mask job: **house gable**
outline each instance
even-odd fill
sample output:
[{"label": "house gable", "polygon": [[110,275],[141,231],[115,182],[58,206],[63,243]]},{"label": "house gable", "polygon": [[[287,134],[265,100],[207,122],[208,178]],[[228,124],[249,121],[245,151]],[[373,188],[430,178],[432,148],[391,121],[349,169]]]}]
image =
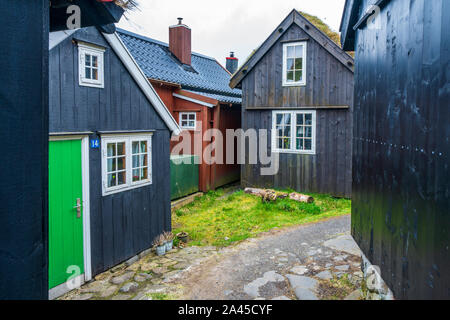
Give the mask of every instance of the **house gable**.
[{"label": "house gable", "polygon": [[[50,95],[50,132],[74,132],[98,130],[145,130],[151,127],[157,130],[167,128],[176,134],[180,132],[179,127],[149,82],[117,35],[101,33],[96,27],[79,29],[75,32],[58,32],[50,35],[50,74],[51,78]],[[100,89],[80,86],[78,82],[79,63],[77,43],[104,48],[104,67],[105,89]],[[132,110],[131,105],[137,105],[142,117],[135,117],[137,110]]]},{"label": "house gable", "polygon": [[[320,43],[301,27],[296,24],[292,23],[257,63],[252,68],[241,81],[243,92],[243,106],[247,109],[301,108],[310,108],[314,109],[323,108],[348,108],[352,106],[353,96],[353,72]],[[283,86],[283,45],[290,42],[304,41],[307,47],[306,58],[306,84],[301,86]],[[347,58],[352,61],[351,57]]]},{"label": "house gable", "polygon": [[[293,10],[277,28],[272,33],[240,69],[235,73],[230,82],[230,87],[235,88],[239,86],[242,81],[267,53],[271,48],[283,38],[292,25],[296,25],[303,30],[307,37],[313,39],[318,43],[348,69],[353,72],[353,67],[354,63],[352,58],[327,36],[299,13],[297,10]],[[303,40],[301,39],[291,39],[294,40]]]}]

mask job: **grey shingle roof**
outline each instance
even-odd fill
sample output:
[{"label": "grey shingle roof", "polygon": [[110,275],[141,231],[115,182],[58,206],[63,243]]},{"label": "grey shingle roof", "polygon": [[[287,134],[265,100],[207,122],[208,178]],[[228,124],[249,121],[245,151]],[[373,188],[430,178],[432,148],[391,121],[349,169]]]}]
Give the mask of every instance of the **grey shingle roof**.
[{"label": "grey shingle roof", "polygon": [[192,65],[193,70],[182,65],[170,52],[168,48],[168,44],[152,39],[127,31],[117,28],[117,32],[138,64],[148,78],[163,81],[180,84],[183,89],[191,90],[205,95],[223,102],[236,103],[241,104],[242,91],[238,89],[233,89],[229,88],[230,74],[213,58],[192,52]]}]

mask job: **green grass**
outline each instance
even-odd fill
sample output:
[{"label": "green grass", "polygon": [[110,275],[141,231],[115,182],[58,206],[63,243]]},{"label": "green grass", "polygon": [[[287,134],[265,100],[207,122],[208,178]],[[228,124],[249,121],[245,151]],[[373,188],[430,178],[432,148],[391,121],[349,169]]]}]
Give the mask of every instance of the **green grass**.
[{"label": "green grass", "polygon": [[350,214],[351,210],[351,201],[346,199],[339,199],[325,195],[309,194],[315,198],[314,204],[299,203],[289,199],[284,199],[271,203],[262,203],[261,198],[256,196],[245,194],[242,190],[222,199],[218,199],[225,194],[223,190],[208,193],[182,208],[175,211],[172,217],[174,233],[183,231],[188,232],[192,241],[188,244],[199,246],[211,245],[220,247],[227,246],[235,242],[244,240],[275,228],[281,228],[315,222],[329,218]]}]

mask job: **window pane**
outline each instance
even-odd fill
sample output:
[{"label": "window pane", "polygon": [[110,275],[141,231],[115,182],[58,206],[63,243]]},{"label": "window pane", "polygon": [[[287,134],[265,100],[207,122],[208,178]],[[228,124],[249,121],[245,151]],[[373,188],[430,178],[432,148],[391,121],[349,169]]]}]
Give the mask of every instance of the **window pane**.
[{"label": "window pane", "polygon": [[148,162],[147,157],[149,156],[145,155],[141,155],[140,158],[141,156],[140,160],[140,164],[141,168],[143,166],[148,166]]},{"label": "window pane", "polygon": [[133,182],[140,181],[139,175],[140,173],[139,169],[135,169],[137,170],[133,170]]},{"label": "window pane", "polygon": [[303,125],[304,121],[303,122],[304,118],[304,115],[302,114],[297,114],[296,119],[297,117],[297,125]]},{"label": "window pane", "polygon": [[295,82],[298,82],[302,80],[302,77],[303,71],[299,70],[301,71],[295,71]]},{"label": "window pane", "polygon": [[291,58],[293,59],[287,59],[287,69],[285,70],[294,70],[294,60],[296,59]]},{"label": "window pane", "polygon": [[284,125],[289,125],[290,127],[291,121],[291,114],[284,114],[283,117],[283,121]]},{"label": "window pane", "polygon": [[126,165],[126,158],[124,157],[122,157],[117,159],[117,170],[124,170]]},{"label": "window pane", "polygon": [[92,69],[92,79],[94,80],[98,80],[98,70],[96,69]]},{"label": "window pane", "polygon": [[284,138],[283,141],[283,149],[290,149],[290,138]]},{"label": "window pane", "polygon": [[288,72],[287,73],[287,81],[291,82],[294,81],[294,72],[290,71]]},{"label": "window pane", "polygon": [[85,70],[85,78],[87,79],[91,79],[91,69],[88,67],[86,67]]},{"label": "window pane", "polygon": [[108,157],[115,156],[116,154],[116,144],[114,143],[108,143],[107,146],[107,153]]},{"label": "window pane", "polygon": [[276,124],[278,125],[282,123],[283,115],[281,114],[277,114],[276,117]]},{"label": "window pane", "polygon": [[137,168],[140,167],[139,160],[139,156],[137,155],[138,156],[133,156],[132,162],[132,166],[133,168]]},{"label": "window pane", "polygon": [[297,131],[296,135],[297,137],[301,137],[301,139],[304,135],[304,127],[302,126],[298,127],[297,126]]},{"label": "window pane", "polygon": [[305,127],[305,137],[311,138],[312,136],[312,127]]},{"label": "window pane", "polygon": [[189,121],[189,127],[190,127],[194,128],[195,126],[195,121]]},{"label": "window pane", "polygon": [[122,143],[117,143],[117,155],[125,155],[125,144],[124,142]]},{"label": "window pane", "polygon": [[116,174],[108,174],[108,187],[112,187],[116,186]]},{"label": "window pane", "polygon": [[295,55],[295,47],[293,46],[288,46],[287,49],[287,57],[289,58],[293,58]]},{"label": "window pane", "polygon": [[279,128],[278,130],[277,128],[277,137],[282,137],[283,135],[283,128]]},{"label": "window pane", "polygon": [[144,180],[148,179],[148,169],[146,168],[142,168],[141,171],[141,180]]},{"label": "window pane", "polygon": [[91,55],[87,54],[85,54],[85,66],[91,66]]},{"label": "window pane", "polygon": [[195,120],[196,116],[195,114],[190,114],[189,117],[190,120]]},{"label": "window pane", "polygon": [[98,57],[96,56],[92,56],[92,66],[96,68],[98,67]]},{"label": "window pane", "polygon": [[305,143],[304,150],[312,150],[312,140],[310,139],[305,139]]},{"label": "window pane", "polygon": [[133,141],[132,144],[132,153],[134,154],[138,154],[139,152],[139,142],[137,141]]},{"label": "window pane", "polygon": [[298,70],[302,70],[303,68],[303,60],[302,58],[299,58],[295,59],[295,69]]},{"label": "window pane", "polygon": [[295,47],[295,57],[298,58],[302,58],[303,56],[303,46],[301,45],[299,45]]},{"label": "window pane", "polygon": [[182,114],[181,117],[182,120],[188,120],[188,115],[186,114]]},{"label": "window pane", "polygon": [[126,182],[126,173],[124,172],[119,172],[118,175],[118,185],[124,185]]},{"label": "window pane", "polygon": [[112,158],[114,159],[108,159],[107,162],[107,168],[108,166],[107,172],[111,172],[116,171],[116,159]]},{"label": "window pane", "polygon": [[188,125],[188,121],[182,121],[181,126],[183,127],[187,127]]},{"label": "window pane", "polygon": [[141,147],[141,153],[146,153],[148,152],[147,147],[147,141],[142,141],[140,145]]},{"label": "window pane", "polygon": [[306,125],[312,125],[312,114],[306,114],[305,117],[305,121]]},{"label": "window pane", "polygon": [[283,133],[284,135],[282,136],[286,137],[290,137],[291,135],[291,128],[290,126],[286,126],[284,129],[284,133]]},{"label": "window pane", "polygon": [[278,140],[278,149],[283,149],[283,140],[284,139],[280,138]]},{"label": "window pane", "polygon": [[304,148],[304,140],[302,139],[297,139],[297,143],[296,148],[298,150],[303,150]]}]

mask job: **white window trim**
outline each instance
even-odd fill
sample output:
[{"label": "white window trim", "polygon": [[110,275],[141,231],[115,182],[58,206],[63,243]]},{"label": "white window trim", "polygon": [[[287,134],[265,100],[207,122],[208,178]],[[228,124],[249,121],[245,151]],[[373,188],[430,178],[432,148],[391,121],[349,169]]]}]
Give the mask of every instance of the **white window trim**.
[{"label": "white window trim", "polygon": [[[98,88],[104,88],[104,55],[105,49],[101,49],[96,47],[89,46],[82,44],[78,44],[79,60],[78,58],[79,68],[79,85],[84,86]],[[86,79],[85,74],[85,55],[88,54],[97,56],[98,62],[98,80]]]},{"label": "white window trim", "polygon": [[[179,115],[179,125],[182,130],[196,130],[197,117],[197,113],[195,112],[180,112]],[[194,121],[195,123],[193,127],[191,126],[182,126],[182,115],[187,115],[189,119],[189,115],[194,115]],[[187,122],[191,121],[193,120],[187,120],[189,121]]]},{"label": "white window trim", "polygon": [[[305,86],[306,84],[306,79],[307,75],[306,71],[307,65],[307,43],[308,42],[305,41],[301,42],[287,43],[283,44],[283,73],[282,84],[284,87],[301,86]],[[287,79],[287,48],[292,46],[296,46],[298,45],[302,45],[303,47],[303,62],[302,60],[303,79],[302,81],[294,82],[288,82]]]},{"label": "white window trim", "polygon": [[[298,110],[293,111],[279,110],[274,110],[272,113],[272,152],[277,153],[290,153],[297,154],[316,155],[316,111]],[[298,150],[295,148],[296,144],[296,123],[298,114],[312,114],[312,150]],[[291,114],[291,149],[277,149],[276,118],[276,114]]]},{"label": "white window trim", "polygon": [[[109,195],[134,189],[146,186],[152,184],[152,171],[153,167],[152,158],[152,134],[145,135],[133,135],[111,136],[102,137],[101,141],[102,173],[102,192],[103,196]],[[123,185],[112,187],[107,187],[107,143],[119,143],[121,142],[125,142],[126,158],[126,183]],[[149,179],[135,182],[132,181],[132,141],[138,141],[147,140],[148,146],[148,178]]]}]

